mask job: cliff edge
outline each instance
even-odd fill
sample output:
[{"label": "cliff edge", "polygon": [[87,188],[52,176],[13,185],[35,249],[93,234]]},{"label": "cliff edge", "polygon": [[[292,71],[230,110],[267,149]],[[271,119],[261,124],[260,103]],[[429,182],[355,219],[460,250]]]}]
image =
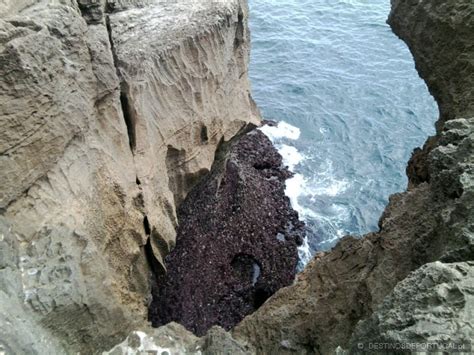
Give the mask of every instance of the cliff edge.
[{"label": "cliff edge", "polygon": [[133,328],[145,326],[150,298],[150,272],[145,253],[161,268],[163,258],[174,245],[177,225],[176,210],[185,195],[211,167],[218,144],[229,139],[249,123],[259,123],[259,114],[251,98],[247,73],[249,46],[246,2],[235,0],[214,2],[196,1],[192,3],[128,0],[26,0],[18,1],[2,0],[0,4],[0,165],[0,256],[0,350],[9,353],[90,353],[109,348],[123,338]]}]

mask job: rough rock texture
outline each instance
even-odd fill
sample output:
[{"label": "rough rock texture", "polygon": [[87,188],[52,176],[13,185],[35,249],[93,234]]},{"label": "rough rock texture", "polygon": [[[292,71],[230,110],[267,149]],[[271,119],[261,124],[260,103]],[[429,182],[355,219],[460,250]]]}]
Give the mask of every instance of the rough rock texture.
[{"label": "rough rock texture", "polygon": [[[23,288],[14,294],[19,298],[18,309],[2,302],[2,316],[9,317],[10,312],[24,312],[55,335],[68,340],[68,346],[76,349],[114,341],[121,324],[127,329],[133,319],[144,317],[148,287],[148,268],[142,251],[146,240],[142,225],[143,217],[134,200],[139,193],[135,181],[136,177],[117,90],[119,82],[116,76],[105,26],[88,26],[74,7],[41,4],[18,15],[0,20],[2,31],[0,54],[0,152],[1,212],[7,223],[8,234],[4,239],[18,260],[10,269],[1,270],[3,279],[18,277]],[[1,339],[8,344],[11,339]]]},{"label": "rough rock texture", "polygon": [[210,329],[206,337],[198,338],[182,326],[176,323],[169,323],[168,325],[158,328],[152,328],[145,331],[134,331],[122,342],[109,351],[102,354],[107,355],[133,355],[153,353],[164,354],[215,355],[243,355],[253,353],[253,350],[249,345],[235,341],[228,332],[217,326]]},{"label": "rough rock texture", "polygon": [[298,260],[297,245],[301,244],[304,233],[304,224],[298,220],[298,214],[291,207],[289,199],[285,195],[285,180],[292,175],[282,164],[282,158],[265,135],[260,130],[252,130],[222,147],[214,164],[211,174],[191,191],[179,210],[179,225],[176,248],[166,257],[167,274],[158,280],[158,290],[151,305],[150,313],[154,326],[174,321],[178,322],[198,335],[203,335],[212,325],[219,325],[228,330],[236,324],[246,315],[258,308],[265,300],[279,289],[293,283]]},{"label": "rough rock texture", "polygon": [[[411,184],[410,191],[392,196],[380,223],[380,232],[370,234],[361,239],[346,237],[330,252],[317,255],[299,276],[295,284],[278,292],[255,313],[243,320],[233,331],[234,338],[249,340],[260,354],[272,353],[331,354],[340,346],[346,349],[357,322],[373,314],[399,282],[424,264],[438,260],[451,263],[474,260],[474,131],[473,92],[472,42],[474,34],[473,4],[470,0],[458,1],[393,1],[391,25],[409,44],[420,71],[440,105],[441,118],[438,124],[438,134],[429,144],[429,151],[425,150],[422,164],[429,177]],[[453,289],[473,281],[472,274],[473,264],[465,263],[466,279],[452,280]],[[462,317],[462,309],[451,317],[453,327],[462,327],[466,324]],[[394,328],[405,329],[401,319],[395,319]],[[415,303],[405,305],[414,312]],[[401,338],[410,333],[399,331]],[[418,277],[429,269],[420,269]],[[367,332],[362,324],[358,331]],[[472,328],[472,317],[466,321]]]},{"label": "rough rock texture", "polygon": [[[474,93],[472,89],[472,83],[474,79],[474,49],[472,45],[474,38],[474,2],[466,0],[433,0],[421,2],[416,1],[392,0],[392,11],[389,18],[389,22],[395,33],[407,43],[416,58],[416,67],[420,75],[426,82],[431,93],[439,105],[440,117],[436,125],[439,134],[443,128],[444,122],[454,118],[468,118],[474,116]],[[410,162],[407,171],[410,182],[415,185],[430,179],[428,160],[428,155],[436,145],[437,136],[427,141],[422,149],[416,149]]]},{"label": "rough rock texture", "polygon": [[368,320],[359,323],[352,336],[350,348],[355,352],[370,348],[370,344],[384,343],[401,344],[419,343],[420,348],[412,350],[422,350],[423,343],[437,343],[450,349],[449,346],[461,346],[456,350],[472,351],[471,343],[474,338],[474,331],[472,324],[474,317],[474,262],[455,263],[449,264],[434,262],[426,265],[418,269],[397,285],[392,292]]},{"label": "rough rock texture", "polygon": [[[187,13],[191,21],[181,21],[183,4],[151,1],[146,9],[133,9],[140,1],[119,1],[120,9],[131,7],[128,11],[107,16],[110,9],[105,1],[71,0],[4,1],[0,1],[0,229],[0,283],[0,346],[14,353],[27,349],[32,353],[94,352],[112,346],[145,320],[150,296],[149,271],[144,248],[151,235],[158,262],[174,243],[177,204],[202,174],[210,169],[218,143],[233,136],[245,123],[258,121],[258,114],[250,97],[247,75],[248,40],[245,3],[231,0],[211,4],[204,1]],[[151,13],[160,18],[157,22],[144,21],[141,17]],[[172,26],[175,37],[163,35]],[[28,329],[29,336],[11,329]]]},{"label": "rough rock texture", "polygon": [[109,351],[102,353],[112,355],[131,355],[149,353],[161,354],[165,353],[172,354],[197,354],[200,349],[199,338],[188,331],[182,326],[176,323],[169,323],[166,327],[154,328],[146,328],[145,330],[132,332],[123,342],[117,345]]},{"label": "rough rock texture", "polygon": [[205,1],[166,3],[161,2],[158,6],[130,10],[111,15],[109,22],[116,60],[119,65],[119,74],[122,79],[122,102],[125,110],[138,179],[141,183],[146,213],[151,231],[151,244],[160,262],[174,245],[175,230],[177,223],[175,209],[198,180],[210,170],[217,146],[222,139],[229,140],[249,121],[257,123],[259,115],[251,97],[248,76],[249,35],[246,22],[247,10],[245,2],[228,0],[210,3]]}]

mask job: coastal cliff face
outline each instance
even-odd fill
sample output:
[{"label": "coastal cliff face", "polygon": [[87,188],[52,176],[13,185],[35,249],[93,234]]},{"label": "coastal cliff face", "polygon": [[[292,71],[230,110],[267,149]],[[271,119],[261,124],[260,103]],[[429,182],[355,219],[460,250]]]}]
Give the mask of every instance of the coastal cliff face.
[{"label": "coastal cliff face", "polygon": [[437,146],[438,139],[446,121],[456,118],[468,118],[474,116],[474,100],[472,90],[472,81],[474,74],[474,64],[471,59],[474,54],[474,50],[471,45],[474,36],[472,32],[474,25],[473,4],[467,1],[440,1],[430,1],[423,5],[415,5],[408,1],[392,1],[392,10],[389,21],[395,33],[405,41],[415,55],[416,61],[416,67],[421,77],[425,80],[431,93],[439,105],[440,117],[436,124],[437,135],[427,140],[423,148],[415,150],[407,168],[407,173],[411,186],[430,181],[429,153]]},{"label": "coastal cliff face", "polygon": [[[474,114],[472,110],[472,45],[474,34],[474,5],[469,1],[393,1],[390,23],[395,32],[409,45],[421,76],[425,79],[440,108],[436,136],[429,138],[423,149],[416,149],[407,169],[410,182],[407,192],[393,195],[380,221],[380,231],[358,238],[346,236],[331,251],[317,254],[292,285],[279,291],[254,313],[248,316],[224,337],[220,336],[219,351],[252,354],[326,354],[364,353],[374,350],[373,344],[423,344],[437,342],[470,352],[473,339],[472,315],[474,310],[474,234]],[[174,323],[159,329],[180,344],[193,344],[186,351],[191,354],[212,354],[214,350],[206,347],[221,330],[215,329],[199,340],[184,331],[177,332]],[[147,331],[146,335],[134,343],[132,335],[115,349],[119,353],[132,349],[151,349],[158,331]]]},{"label": "coastal cliff face", "polygon": [[150,1],[4,1],[0,1],[0,113],[1,119],[0,272],[0,350],[9,353],[43,353],[96,352],[116,344],[132,329],[145,324],[150,296],[150,273],[145,248],[157,268],[174,244],[177,206],[202,175],[209,171],[219,142],[229,140],[246,124],[259,122],[258,113],[251,98],[247,72],[249,44],[246,3],[232,0],[217,3],[197,2],[193,8],[182,4]]},{"label": "coastal cliff face", "polygon": [[[363,352],[370,343],[403,342],[434,340],[464,342],[472,341],[474,233],[474,118],[472,44],[474,37],[474,6],[470,0],[392,1],[391,27],[410,47],[420,72],[441,108],[436,137],[430,138],[423,149],[415,151],[407,170],[411,182],[408,191],[392,196],[380,222],[380,231],[360,238],[344,237],[333,250],[316,255],[291,286],[281,289],[230,332],[216,326],[200,339],[174,322],[154,330],[145,322],[150,296],[150,264],[158,276],[167,270],[163,259],[175,245],[176,228],[192,231],[196,219],[209,217],[212,208],[207,191],[215,193],[217,176],[210,173],[217,149],[251,123],[258,123],[258,112],[251,98],[247,74],[249,40],[246,3],[242,0],[175,2],[146,0],[0,0],[0,165],[0,353],[96,353],[112,347],[111,354],[157,351],[197,354],[330,354],[336,352]],[[250,285],[259,280],[253,259],[239,258],[233,271]],[[228,182],[264,173],[275,164],[256,164],[250,175],[229,168]],[[170,265],[171,287],[188,287],[175,282],[188,271],[179,269],[181,262]],[[182,255],[199,244],[188,237],[173,255]],[[288,248],[290,270],[295,267],[295,239]],[[186,221],[177,221],[179,204]],[[201,290],[203,303],[208,295]],[[197,208],[208,203],[210,209]]]}]

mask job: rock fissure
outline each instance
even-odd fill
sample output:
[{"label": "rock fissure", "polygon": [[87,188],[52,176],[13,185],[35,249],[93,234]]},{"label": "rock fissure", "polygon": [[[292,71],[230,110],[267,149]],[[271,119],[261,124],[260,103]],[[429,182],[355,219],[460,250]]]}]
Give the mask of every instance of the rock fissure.
[{"label": "rock fissure", "polygon": [[125,122],[127,129],[129,143],[132,153],[134,153],[136,148],[136,130],[135,117],[133,113],[133,108],[130,106],[129,102],[127,86],[126,84],[122,83],[121,86],[120,100],[121,104],[122,112]]},{"label": "rock fissure", "polygon": [[121,109],[122,113],[127,129],[128,137],[130,148],[134,154],[136,145],[136,115],[133,108],[130,103],[129,96],[129,87],[122,75],[118,62],[118,57],[116,52],[115,47],[110,19],[108,13],[105,17],[105,21],[108,35],[109,43],[111,49],[113,60],[114,66],[116,70],[117,75],[119,79],[120,97]]}]

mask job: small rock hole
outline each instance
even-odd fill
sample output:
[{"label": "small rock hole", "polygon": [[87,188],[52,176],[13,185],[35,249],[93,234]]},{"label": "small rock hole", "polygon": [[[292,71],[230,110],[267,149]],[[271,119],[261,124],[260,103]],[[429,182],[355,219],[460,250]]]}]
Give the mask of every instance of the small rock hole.
[{"label": "small rock hole", "polygon": [[259,264],[253,256],[245,254],[237,254],[233,259],[231,263],[232,268],[235,276],[243,282],[247,283],[251,283],[253,287],[257,283],[261,273],[261,268]]},{"label": "small rock hole", "polygon": [[272,164],[268,162],[257,162],[259,163],[255,163],[254,166],[255,169],[260,170],[270,169],[272,168]]},{"label": "small rock hole", "polygon": [[202,126],[201,128],[200,135],[202,143],[207,143],[209,139],[208,136],[208,130],[206,126]]}]

